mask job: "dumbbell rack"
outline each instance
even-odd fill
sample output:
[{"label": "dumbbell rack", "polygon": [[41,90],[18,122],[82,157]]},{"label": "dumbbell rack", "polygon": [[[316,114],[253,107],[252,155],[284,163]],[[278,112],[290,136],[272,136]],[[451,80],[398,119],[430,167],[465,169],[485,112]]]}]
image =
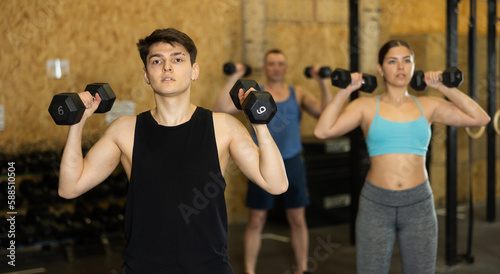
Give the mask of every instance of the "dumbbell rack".
[{"label": "dumbbell rack", "polygon": [[[83,243],[98,245],[103,252],[108,255],[113,253],[113,243],[119,243],[121,250],[123,243],[123,219],[125,199],[127,188],[127,178],[121,166],[102,184],[76,199],[67,200],[58,196],[58,170],[61,152],[55,151],[36,151],[17,155],[10,155],[0,154],[0,162],[4,165],[8,162],[14,162],[16,167],[15,226],[15,234],[16,252],[27,252],[60,248],[68,261],[72,261],[76,255],[75,246]],[[7,210],[7,170],[3,170],[8,166],[2,166],[0,176],[0,255],[4,256],[7,251],[7,245],[11,240],[8,236],[9,226],[7,222],[8,214],[11,210]]]}]

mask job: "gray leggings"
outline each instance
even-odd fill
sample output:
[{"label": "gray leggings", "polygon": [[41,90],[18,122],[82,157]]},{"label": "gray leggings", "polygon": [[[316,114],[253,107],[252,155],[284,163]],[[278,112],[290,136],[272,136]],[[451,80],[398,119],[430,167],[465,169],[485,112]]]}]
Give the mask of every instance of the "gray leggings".
[{"label": "gray leggings", "polygon": [[388,190],[376,186],[366,180],[360,195],[359,208],[356,221],[356,257],[357,273],[362,274],[380,274],[389,272],[391,259],[396,235],[398,240],[402,266],[402,273],[434,273],[437,253],[437,236],[438,231],[432,191],[428,181],[410,189],[399,191]]}]

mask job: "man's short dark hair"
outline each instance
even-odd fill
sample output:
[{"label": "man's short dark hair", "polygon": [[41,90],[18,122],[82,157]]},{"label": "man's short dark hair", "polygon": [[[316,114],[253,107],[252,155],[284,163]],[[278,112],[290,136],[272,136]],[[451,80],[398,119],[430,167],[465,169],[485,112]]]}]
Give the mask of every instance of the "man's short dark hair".
[{"label": "man's short dark hair", "polygon": [[191,65],[196,62],[197,49],[193,41],[189,36],[184,33],[173,28],[168,28],[166,29],[157,29],[144,39],[140,39],[137,44],[140,56],[146,69],[147,60],[146,60],[150,50],[150,48],[153,44],[161,42],[167,43],[174,46],[174,43],[180,44],[186,49],[190,56]]},{"label": "man's short dark hair", "polygon": [[271,49],[267,51],[264,56],[264,63],[266,60],[268,55],[273,54],[280,54],[286,57],[284,53],[284,52],[279,49]]}]

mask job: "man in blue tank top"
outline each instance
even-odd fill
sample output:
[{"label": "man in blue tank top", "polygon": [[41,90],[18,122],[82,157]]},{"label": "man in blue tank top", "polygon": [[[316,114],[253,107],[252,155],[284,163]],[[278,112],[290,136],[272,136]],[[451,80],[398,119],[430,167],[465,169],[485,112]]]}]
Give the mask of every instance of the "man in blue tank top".
[{"label": "man in blue tank top", "polygon": [[[293,87],[285,82],[287,67],[286,57],[282,51],[273,48],[265,54],[263,70],[266,76],[266,83],[260,88],[271,93],[278,107],[278,112],[268,125],[270,131],[283,157],[289,181],[289,189],[281,197],[290,227],[291,233],[291,240],[296,262],[296,273],[307,273],[307,261],[309,240],[304,208],[309,204],[306,181],[305,167],[301,154],[302,148],[300,127],[301,117],[301,112],[305,111],[314,117],[318,118],[322,111],[331,100],[332,96],[330,92],[328,80],[318,76],[319,68],[313,68],[310,75],[319,82],[321,93],[321,100],[316,99],[309,91],[297,86]],[[246,228],[244,243],[245,273],[254,274],[261,242],[261,233],[266,221],[268,211],[274,207],[275,196],[265,192],[250,179],[247,194],[247,206],[250,210],[249,220]],[[228,77],[226,84],[217,97],[216,104],[214,110],[234,114],[238,112],[229,99],[228,92],[237,80],[245,74],[245,65],[237,64],[236,72]]]},{"label": "man in blue tank top", "polygon": [[[227,218],[224,192],[226,184],[223,175],[230,156],[245,174],[269,193],[280,194],[287,190],[288,184],[285,168],[278,148],[274,142],[266,125],[252,125],[260,145],[258,149],[243,124],[230,115],[212,112],[191,103],[191,86],[199,75],[199,66],[196,60],[197,47],[188,35],[170,28],[157,30],[137,44],[144,66],[143,73],[145,82],[152,87],[156,107],[135,116],[123,116],[112,122],[104,134],[83,158],[81,140],[85,123],[102,101],[98,94],[94,100],[88,91],[79,94],[86,107],[84,115],[79,123],[69,127],[68,139],[62,157],[59,181],[59,195],[68,199],[77,197],[103,182],[121,162],[129,180],[125,218],[125,235],[127,245],[123,252],[122,273],[192,273],[233,274],[227,251]],[[242,101],[246,95],[241,89],[239,95]]]}]

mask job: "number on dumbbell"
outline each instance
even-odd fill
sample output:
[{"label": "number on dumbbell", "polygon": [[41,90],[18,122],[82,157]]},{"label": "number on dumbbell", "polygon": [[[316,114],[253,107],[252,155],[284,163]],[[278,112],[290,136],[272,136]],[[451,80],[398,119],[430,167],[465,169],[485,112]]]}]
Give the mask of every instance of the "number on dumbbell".
[{"label": "number on dumbbell", "polygon": [[261,106],[261,108],[260,106],[258,110],[257,108],[257,114],[262,114],[266,111],[266,107],[265,106]]}]

